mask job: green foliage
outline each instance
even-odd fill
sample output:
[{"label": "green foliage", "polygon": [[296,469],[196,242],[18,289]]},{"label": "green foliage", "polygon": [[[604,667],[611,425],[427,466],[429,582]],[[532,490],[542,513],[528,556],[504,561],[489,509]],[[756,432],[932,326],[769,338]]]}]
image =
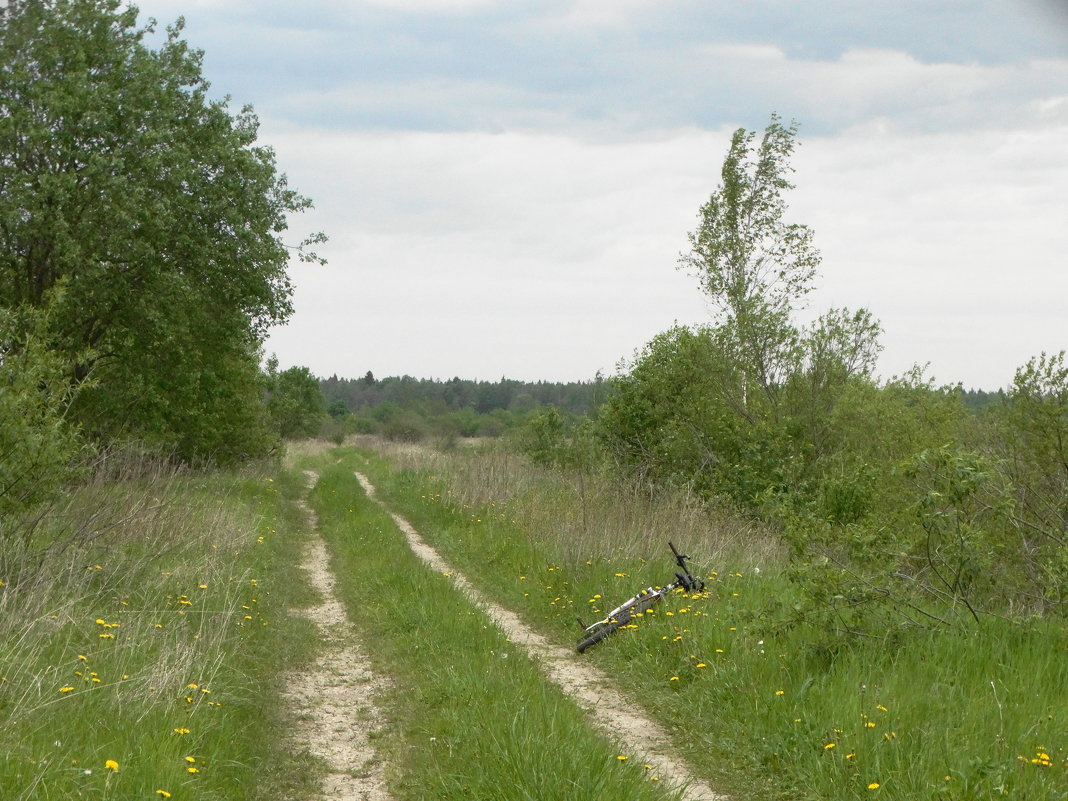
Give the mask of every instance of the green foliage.
[{"label": "green foliage", "polygon": [[258,122],[249,107],[232,115],[225,101],[208,100],[201,55],[181,39],[182,21],[169,28],[157,50],[145,45],[152,27],[137,28],[135,8],[121,9],[118,0],[13,0],[0,14],[0,288],[0,307],[52,307],[48,345],[73,362],[76,383],[93,374],[94,384],[78,398],[73,411],[90,434],[142,438],[190,458],[234,458],[261,453],[269,446],[259,409],[258,346],[268,326],[284,321],[291,312],[291,288],[285,269],[291,252],[282,239],[288,214],[306,209],[310,201],[288,188],[270,149],[256,144]]},{"label": "green foliage", "polygon": [[311,437],[319,433],[323,423],[325,402],[318,379],[310,373],[309,368],[296,366],[279,372],[277,358],[268,359],[266,373],[267,409],[276,430],[283,439],[295,439]]},{"label": "green foliage", "polygon": [[42,322],[40,316],[28,312],[18,315],[0,307],[0,540],[11,535],[14,525],[13,518],[54,496],[61,486],[74,475],[76,458],[83,445],[77,428],[69,422],[67,412],[75,393],[68,380],[69,363],[48,348],[36,334]]},{"label": "green foliage", "polygon": [[[591,414],[607,389],[599,376],[592,382],[524,382],[503,378],[497,382],[464,380],[457,377],[446,381],[405,376],[377,379],[369,372],[360,379],[339,379],[336,375],[322,381],[323,393],[341,429],[351,433],[376,433],[394,439],[414,441],[432,437],[447,447],[463,438],[500,437],[522,427],[537,410],[551,405],[570,415]],[[396,422],[401,415],[403,424]]]}]

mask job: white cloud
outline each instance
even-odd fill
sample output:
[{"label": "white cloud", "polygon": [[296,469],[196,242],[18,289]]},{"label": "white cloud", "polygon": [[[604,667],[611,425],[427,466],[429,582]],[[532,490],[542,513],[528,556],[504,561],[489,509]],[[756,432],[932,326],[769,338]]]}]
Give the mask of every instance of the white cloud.
[{"label": "white cloud", "polygon": [[[694,281],[673,268],[700,206],[714,187],[730,133],[687,130],[614,145],[538,134],[271,134],[295,185],[316,197],[319,222],[334,235],[329,268],[299,268],[296,318],[269,343],[286,363],[308,364],[315,372],[347,375],[399,373],[443,377],[587,378],[625,358],[676,319],[692,324],[708,318]],[[867,306],[884,322],[886,352],[880,369],[887,376],[928,360],[937,379],[991,388],[1005,384],[1028,357],[1068,346],[1065,323],[1068,273],[1062,269],[1068,204],[1058,189],[1068,184],[1068,157],[1059,146],[1068,131],[924,135],[856,128],[842,137],[804,140],[796,157],[798,188],[789,197],[796,220],[811,225],[826,259],[812,313],[834,305]]]}]

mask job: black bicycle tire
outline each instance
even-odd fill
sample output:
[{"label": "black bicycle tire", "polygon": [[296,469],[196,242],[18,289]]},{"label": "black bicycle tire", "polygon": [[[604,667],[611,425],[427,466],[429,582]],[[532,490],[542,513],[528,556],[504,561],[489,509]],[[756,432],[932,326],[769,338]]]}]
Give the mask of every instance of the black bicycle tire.
[{"label": "black bicycle tire", "polygon": [[600,642],[630,621],[630,615],[620,617],[620,618],[605,625],[598,629],[589,636],[579,642],[576,648],[579,653],[583,653],[588,648]]}]

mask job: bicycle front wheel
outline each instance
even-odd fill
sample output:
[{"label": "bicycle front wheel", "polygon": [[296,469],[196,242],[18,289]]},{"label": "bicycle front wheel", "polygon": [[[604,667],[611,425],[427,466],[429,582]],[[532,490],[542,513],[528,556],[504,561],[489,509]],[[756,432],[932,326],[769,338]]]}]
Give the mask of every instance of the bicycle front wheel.
[{"label": "bicycle front wheel", "polygon": [[600,642],[630,621],[630,616],[626,615],[608,623],[594,631],[579,642],[577,646],[577,652],[582,653],[588,648]]}]

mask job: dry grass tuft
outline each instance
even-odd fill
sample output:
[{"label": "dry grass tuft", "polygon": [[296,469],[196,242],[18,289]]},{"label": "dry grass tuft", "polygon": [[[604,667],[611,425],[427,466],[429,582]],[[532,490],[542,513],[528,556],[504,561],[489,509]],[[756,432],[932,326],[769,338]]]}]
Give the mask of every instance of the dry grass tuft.
[{"label": "dry grass tuft", "polygon": [[603,473],[562,473],[538,467],[501,444],[492,442],[443,452],[420,445],[393,443],[373,437],[361,437],[352,444],[376,451],[401,468],[431,474],[448,488],[455,502],[477,508],[493,506],[503,508],[530,535],[548,544],[561,560],[576,561],[614,556],[645,557],[659,554],[668,539],[690,553],[698,554],[701,565],[728,562],[741,568],[762,567],[782,561],[783,549],[776,535],[741,514],[727,508],[714,506],[683,490],[671,491],[639,487]]}]

